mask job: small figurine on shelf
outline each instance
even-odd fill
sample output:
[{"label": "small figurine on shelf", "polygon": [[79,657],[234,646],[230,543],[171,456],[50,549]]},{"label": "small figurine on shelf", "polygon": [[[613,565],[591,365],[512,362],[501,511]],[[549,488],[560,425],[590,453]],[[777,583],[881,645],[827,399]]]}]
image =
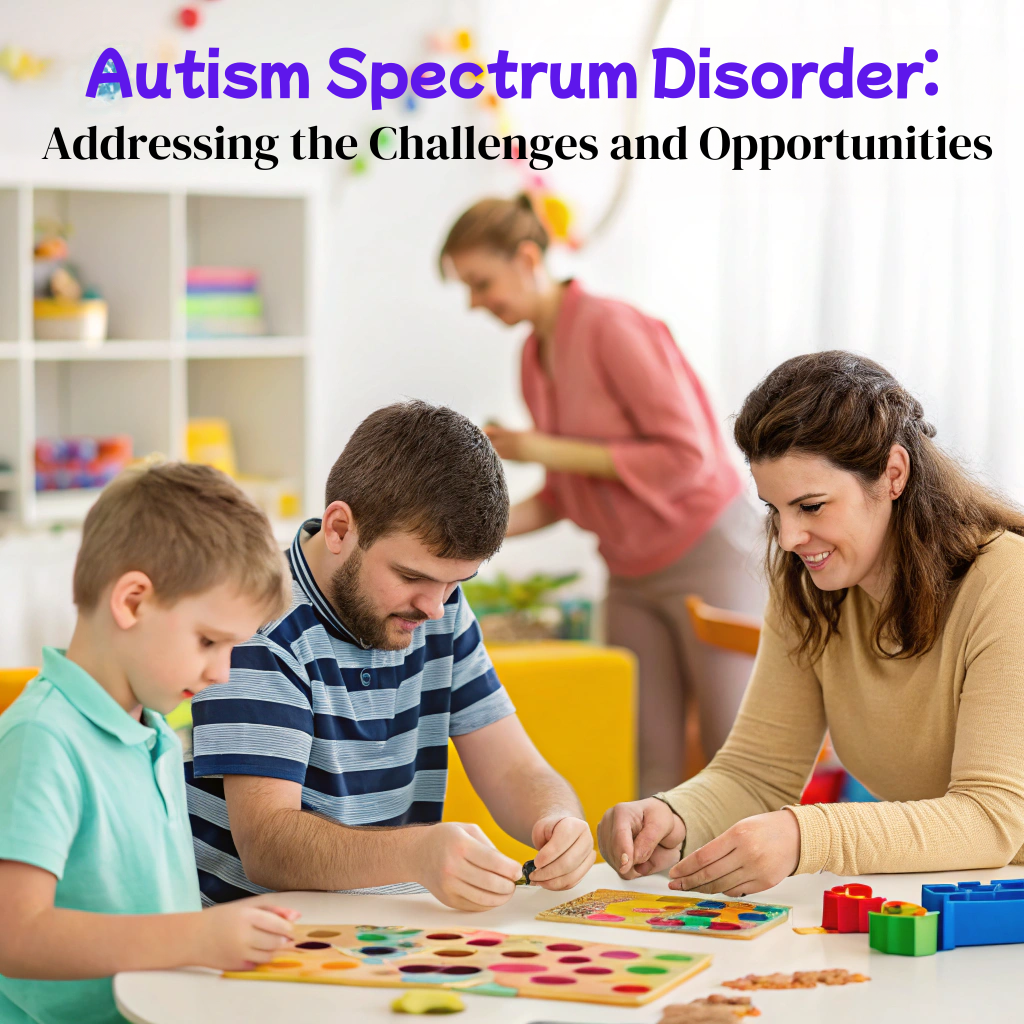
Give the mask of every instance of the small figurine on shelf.
[{"label": "small figurine on shelf", "polygon": [[67,239],[70,233],[70,227],[50,218],[41,218],[36,225],[37,240],[34,249],[34,338],[40,341],[81,341],[91,344],[99,344],[105,339],[107,331],[107,305],[96,290],[83,287],[80,273],[68,262],[69,250]]}]

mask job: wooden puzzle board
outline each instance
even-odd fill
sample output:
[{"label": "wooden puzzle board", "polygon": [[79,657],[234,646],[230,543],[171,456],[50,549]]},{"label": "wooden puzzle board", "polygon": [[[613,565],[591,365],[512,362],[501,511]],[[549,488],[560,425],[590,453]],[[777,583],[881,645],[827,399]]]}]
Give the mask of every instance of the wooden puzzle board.
[{"label": "wooden puzzle board", "polygon": [[247,972],[225,972],[225,978],[394,988],[432,986],[475,994],[511,997],[517,996],[630,1006],[647,1004],[710,965],[711,955],[528,935],[513,935],[476,929],[440,928],[428,929],[367,925],[296,925],[294,939],[269,962]]},{"label": "wooden puzzle board", "polygon": [[786,920],[790,914],[789,906],[693,896],[678,895],[660,896],[637,892],[600,889],[536,915],[539,921],[585,924],[673,933],[697,933],[708,936],[735,939],[753,939]]}]

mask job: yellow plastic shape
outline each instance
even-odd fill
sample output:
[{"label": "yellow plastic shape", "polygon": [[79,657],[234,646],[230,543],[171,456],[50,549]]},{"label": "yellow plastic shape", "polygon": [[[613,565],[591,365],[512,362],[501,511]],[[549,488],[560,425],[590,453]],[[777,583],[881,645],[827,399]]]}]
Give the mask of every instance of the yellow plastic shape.
[{"label": "yellow plastic shape", "polygon": [[0,669],[0,714],[18,697],[29,681],[39,674],[39,668],[12,668],[10,669]]},{"label": "yellow plastic shape", "polygon": [[405,993],[391,1003],[392,1010],[399,1013],[420,1014],[441,1014],[456,1013],[464,1010],[465,1006],[461,998],[455,993],[451,991],[416,989]]},{"label": "yellow plastic shape", "polygon": [[236,476],[237,471],[230,425],[226,420],[219,418],[193,418],[188,421],[186,437],[186,457],[189,462],[199,463],[209,465],[232,477]]}]

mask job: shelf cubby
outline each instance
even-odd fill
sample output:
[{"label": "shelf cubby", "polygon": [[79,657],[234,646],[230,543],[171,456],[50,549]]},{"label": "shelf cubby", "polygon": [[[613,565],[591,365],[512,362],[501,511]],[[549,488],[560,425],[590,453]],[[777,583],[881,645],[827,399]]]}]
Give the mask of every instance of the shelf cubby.
[{"label": "shelf cubby", "polygon": [[128,434],[132,437],[134,454],[139,457],[152,453],[171,454],[176,441],[171,437],[172,373],[169,361],[162,360],[121,361],[93,361],[40,362],[36,367],[35,417],[37,437]]},{"label": "shelf cubby", "polygon": [[172,337],[174,302],[172,195],[165,193],[39,189],[34,192],[34,219],[51,218],[70,228],[69,261],[78,269],[83,285],[97,288],[108,307],[108,338],[114,340],[166,340]]},{"label": "shelf cubby", "polygon": [[299,489],[303,488],[305,469],[303,437],[305,433],[304,383],[304,362],[301,358],[249,359],[244,360],[226,359],[189,360],[187,377],[188,416],[198,418],[215,417],[225,419],[231,427],[238,469],[243,475],[292,480]]},{"label": "shelf cubby", "polygon": [[307,275],[306,205],[301,198],[217,195],[189,195],[186,206],[187,242],[187,261],[189,266],[234,266],[254,269],[260,273],[260,287],[263,297],[267,334],[278,336],[302,336],[307,333],[305,288]]}]

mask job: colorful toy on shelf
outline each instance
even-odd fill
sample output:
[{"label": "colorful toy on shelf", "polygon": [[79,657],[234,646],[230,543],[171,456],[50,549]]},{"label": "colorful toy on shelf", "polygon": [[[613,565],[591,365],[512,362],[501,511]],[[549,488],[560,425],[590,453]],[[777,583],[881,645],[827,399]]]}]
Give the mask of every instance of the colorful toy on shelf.
[{"label": "colorful toy on shelf", "polygon": [[236,478],[237,485],[272,519],[286,520],[298,517],[301,513],[301,499],[297,488],[293,480],[267,478],[238,474]]},{"label": "colorful toy on shelf", "polygon": [[296,925],[294,939],[269,961],[249,971],[224,973],[227,978],[375,987],[456,989],[462,994],[551,999],[638,1007],[654,1000],[710,965],[712,957],[705,953],[693,953],[530,935],[513,935],[475,928],[440,927],[431,929],[398,926]]},{"label": "colorful toy on shelf", "polygon": [[187,461],[211,466],[233,477],[237,476],[235,453],[230,424],[223,418],[193,418],[188,421],[185,448]]},{"label": "colorful toy on shelf", "polygon": [[101,299],[87,299],[75,300],[59,298],[36,298],[33,303],[34,337],[36,341],[81,341],[88,346],[99,345],[106,339],[108,319],[107,303]]},{"label": "colorful toy on shelf", "polygon": [[108,317],[107,305],[96,290],[83,287],[79,273],[68,263],[70,226],[51,218],[40,218],[35,225],[36,240],[33,251],[34,337],[36,341],[81,341],[87,344],[99,344],[106,338]]},{"label": "colorful toy on shelf", "polygon": [[188,268],[186,286],[187,337],[191,339],[258,336],[266,333],[263,300],[259,287],[259,273],[255,270],[246,268],[197,266]]},{"label": "colorful toy on shelf", "polygon": [[132,459],[132,438],[126,434],[107,437],[73,437],[37,440],[35,450],[36,491],[46,491],[103,487],[121,472]]},{"label": "colorful toy on shelf", "polygon": [[885,901],[885,897],[873,896],[871,887],[860,883],[849,883],[832,887],[823,893],[822,928],[828,931],[834,931],[842,933],[869,932],[869,913],[879,911]]},{"label": "colorful toy on shelf", "polygon": [[655,932],[698,933],[706,936],[734,939],[753,939],[786,920],[791,910],[789,906],[754,903],[724,898],[720,899],[684,895],[660,896],[645,893],[602,889],[589,893],[537,915],[537,920],[638,929]]},{"label": "colorful toy on shelf", "polygon": [[925,909],[939,913],[937,945],[938,950],[948,950],[960,946],[1024,942],[1024,879],[994,880],[986,885],[979,882],[962,882],[958,884],[923,884],[921,901]]},{"label": "colorful toy on shelf", "polygon": [[909,956],[923,956],[935,954],[937,947],[937,935],[939,915],[919,905],[902,901],[884,902],[879,911],[872,911],[867,915],[869,919],[869,947],[884,953]]}]

